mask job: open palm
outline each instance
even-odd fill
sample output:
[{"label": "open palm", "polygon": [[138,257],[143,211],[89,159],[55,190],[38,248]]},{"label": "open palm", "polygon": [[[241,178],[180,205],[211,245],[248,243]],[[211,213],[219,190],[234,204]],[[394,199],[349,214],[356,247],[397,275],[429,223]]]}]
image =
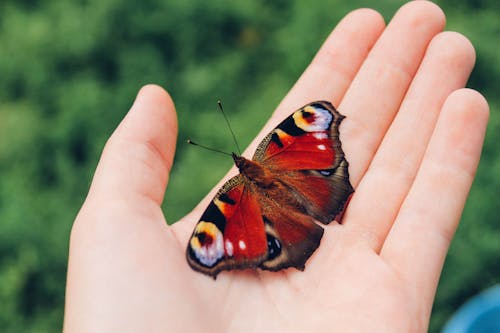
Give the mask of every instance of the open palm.
[{"label": "open palm", "polygon": [[147,86],[141,90],[132,108],[106,145],[88,196],[75,222],[71,236],[64,332],[306,332],[421,332],[427,329],[436,287],[446,253],[460,217],[478,162],[488,115],[488,105],[480,94],[464,87],[474,63],[474,49],[464,36],[451,32],[441,32],[446,19],[440,9],[429,2],[419,1],[404,5],[386,28],[379,13],[366,9],[353,11],[339,23],[302,76],[279,106],[266,126],[245,153],[249,157],[263,136],[294,110],[313,100],[330,100],[346,117],[339,129],[355,191],[341,225],[333,223],[326,227],[321,245],[308,261],[304,272],[291,269],[275,272],[243,270],[220,273],[216,281],[191,270],[185,259],[185,249],[194,225],[214,193],[208,195],[193,212],[172,226],[168,227],[160,208],[173,158],[177,129],[174,107],[168,95],[158,86]]}]

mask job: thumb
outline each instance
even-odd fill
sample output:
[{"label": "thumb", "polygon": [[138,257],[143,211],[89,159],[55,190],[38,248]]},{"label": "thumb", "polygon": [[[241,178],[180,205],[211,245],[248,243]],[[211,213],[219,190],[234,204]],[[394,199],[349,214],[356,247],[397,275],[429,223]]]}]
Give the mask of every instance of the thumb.
[{"label": "thumb", "polygon": [[174,104],[167,92],[157,85],[147,85],[140,90],[132,107],[106,144],[93,179],[89,195],[103,199],[128,199],[132,197],[140,197],[150,199],[160,205],[162,202],[174,156],[177,133],[177,122]]}]

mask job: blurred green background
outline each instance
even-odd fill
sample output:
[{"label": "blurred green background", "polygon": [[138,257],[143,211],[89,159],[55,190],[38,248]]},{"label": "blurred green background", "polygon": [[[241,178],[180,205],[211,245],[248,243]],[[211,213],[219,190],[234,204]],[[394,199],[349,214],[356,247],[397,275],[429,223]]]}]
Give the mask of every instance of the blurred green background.
[{"label": "blurred green background", "polygon": [[[168,221],[173,222],[191,209],[231,166],[231,161],[224,157],[187,146],[183,142],[188,136],[209,145],[232,151],[233,145],[224,126],[214,130],[214,123],[221,124],[221,117],[216,108],[216,99],[221,98],[242,146],[247,145],[307,65],[335,24],[348,12],[359,7],[372,7],[379,10],[388,21],[403,1],[319,0],[312,3],[308,0],[246,1],[143,0],[139,3],[114,0],[0,0],[0,332],[55,332],[61,329],[69,232],[74,218],[85,196],[101,150],[106,140],[127,111],[141,85],[152,82],[163,85],[174,98],[178,112],[180,133],[176,161],[167,195],[168,206],[164,209]],[[477,292],[500,281],[500,233],[498,213],[499,204],[500,160],[497,146],[500,141],[499,93],[500,64],[498,60],[500,29],[500,6],[497,0],[438,0],[448,17],[447,29],[460,31],[471,39],[477,50],[477,64],[468,85],[488,96],[492,112],[481,164],[459,229],[450,251],[439,287],[431,323],[431,332],[437,332],[457,307]]]}]

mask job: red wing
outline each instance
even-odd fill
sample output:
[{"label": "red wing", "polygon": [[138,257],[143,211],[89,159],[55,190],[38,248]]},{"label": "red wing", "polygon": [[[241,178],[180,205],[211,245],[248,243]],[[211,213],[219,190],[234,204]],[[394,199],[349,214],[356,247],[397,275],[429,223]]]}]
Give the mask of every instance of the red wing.
[{"label": "red wing", "polygon": [[286,132],[279,131],[280,134],[276,136],[284,147],[280,147],[275,141],[271,141],[266,152],[266,156],[263,163],[271,169],[280,170],[298,170],[311,169],[315,170],[326,169],[331,169],[335,161],[335,157],[338,156],[334,148],[332,138],[328,137],[326,132],[320,132],[308,133],[298,136],[292,136],[285,133]]},{"label": "red wing", "polygon": [[227,182],[206,209],[196,226],[188,245],[187,258],[190,266],[194,269],[214,277],[222,270],[257,267],[267,256],[267,241],[260,207],[256,197],[251,191],[251,187],[245,185],[242,177],[238,175]]},{"label": "red wing", "polygon": [[253,159],[260,162],[270,169],[289,170],[312,170],[331,169],[336,167],[344,157],[338,135],[338,126],[344,117],[328,102],[321,101],[309,104],[293,113],[274,129],[262,142],[257,149]]},{"label": "red wing", "polygon": [[329,223],[342,211],[353,189],[349,181],[348,164],[344,157],[339,138],[338,127],[344,117],[328,102],[321,101],[309,104],[300,109],[287,118],[266,137],[256,151],[254,159],[261,162],[287,189],[293,193],[298,203],[309,214],[319,221]]}]

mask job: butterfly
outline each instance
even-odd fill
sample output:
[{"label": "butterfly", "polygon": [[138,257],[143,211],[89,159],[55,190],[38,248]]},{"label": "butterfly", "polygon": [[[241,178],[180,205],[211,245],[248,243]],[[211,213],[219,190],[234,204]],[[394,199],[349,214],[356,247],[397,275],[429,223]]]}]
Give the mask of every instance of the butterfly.
[{"label": "butterfly", "polygon": [[341,147],[338,128],[344,117],[328,101],[315,101],[302,107],[285,119],[261,141],[251,161],[232,152],[232,157],[240,173],[224,184],[207,207],[196,225],[188,244],[186,254],[189,265],[195,270],[215,278],[223,270],[254,268],[275,271],[291,267],[304,271],[306,261],[319,246],[324,230],[317,222],[328,224],[335,219],[339,220],[348,201],[354,190],[349,181],[348,164]]}]

